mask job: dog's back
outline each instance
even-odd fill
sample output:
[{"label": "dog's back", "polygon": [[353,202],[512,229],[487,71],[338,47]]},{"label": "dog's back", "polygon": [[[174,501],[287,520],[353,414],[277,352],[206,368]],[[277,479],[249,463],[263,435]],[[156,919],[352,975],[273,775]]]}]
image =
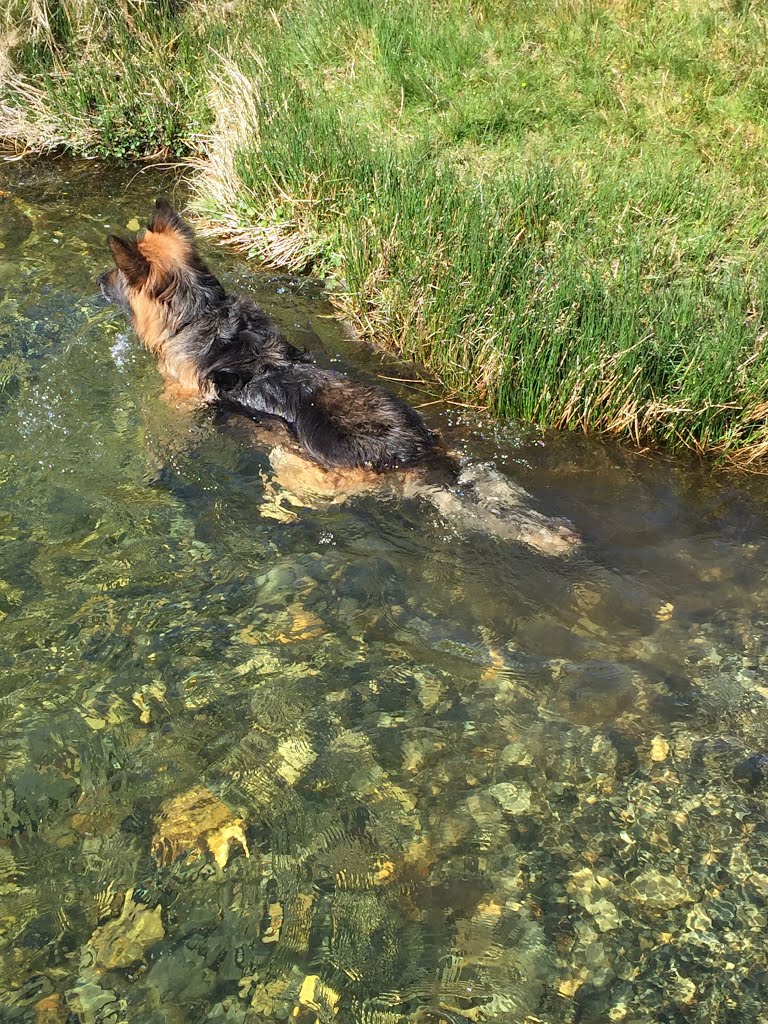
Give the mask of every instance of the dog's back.
[{"label": "dog's back", "polygon": [[377,472],[414,466],[428,461],[442,452],[437,436],[429,430],[419,415],[406,403],[378,387],[362,383],[334,371],[320,368],[278,335],[261,336],[255,332],[243,332],[226,356],[213,364],[208,374],[221,404],[252,416],[269,415],[279,417],[291,425],[301,446],[315,460],[325,467],[369,467]]}]

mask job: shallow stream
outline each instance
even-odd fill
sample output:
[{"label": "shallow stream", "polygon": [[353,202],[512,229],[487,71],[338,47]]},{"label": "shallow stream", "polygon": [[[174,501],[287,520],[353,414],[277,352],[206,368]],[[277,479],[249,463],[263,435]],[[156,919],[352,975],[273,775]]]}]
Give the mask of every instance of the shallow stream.
[{"label": "shallow stream", "polygon": [[[290,1019],[391,1024],[427,1019],[537,1024],[768,1021],[768,651],[768,482],[719,477],[699,464],[642,456],[586,440],[497,426],[456,405],[424,404],[424,416],[470,459],[488,460],[529,490],[539,510],[570,518],[586,541],[579,555],[561,560],[482,535],[459,535],[428,505],[366,497],[327,512],[299,508],[282,517],[272,501],[267,454],[252,447],[236,423],[180,414],[164,401],[158,371],[117,311],[106,308],[93,282],[108,262],[105,238],[143,221],[157,191],[184,193],[158,171],[108,170],[93,164],[18,162],[0,171],[0,539],[0,1020],[47,1024],[246,1024]],[[413,375],[358,349],[333,319],[320,284],[256,272],[245,262],[207,247],[226,285],[253,295],[276,317],[293,342],[372,377]],[[432,402],[423,389],[390,383],[416,404]]]}]

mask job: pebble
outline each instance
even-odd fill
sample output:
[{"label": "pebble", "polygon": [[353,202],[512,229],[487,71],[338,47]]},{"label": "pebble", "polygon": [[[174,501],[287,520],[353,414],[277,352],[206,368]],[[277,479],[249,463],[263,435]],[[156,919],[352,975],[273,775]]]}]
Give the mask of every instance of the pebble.
[{"label": "pebble", "polygon": [[659,735],[653,738],[651,746],[651,759],[655,762],[662,762],[669,756],[670,750],[670,746],[666,739]]}]

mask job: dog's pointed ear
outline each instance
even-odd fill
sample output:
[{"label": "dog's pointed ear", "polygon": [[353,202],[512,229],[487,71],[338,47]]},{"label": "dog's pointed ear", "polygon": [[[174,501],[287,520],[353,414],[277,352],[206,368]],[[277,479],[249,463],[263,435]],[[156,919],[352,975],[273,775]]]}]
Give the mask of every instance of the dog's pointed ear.
[{"label": "dog's pointed ear", "polygon": [[194,237],[192,230],[168,201],[162,197],[158,197],[148,225],[149,230],[155,233],[177,232],[190,240]]},{"label": "dog's pointed ear", "polygon": [[135,243],[123,240],[117,236],[111,235],[108,239],[108,244],[116,265],[123,273],[131,286],[140,286],[144,284],[149,274],[150,266],[148,262],[139,251]]}]

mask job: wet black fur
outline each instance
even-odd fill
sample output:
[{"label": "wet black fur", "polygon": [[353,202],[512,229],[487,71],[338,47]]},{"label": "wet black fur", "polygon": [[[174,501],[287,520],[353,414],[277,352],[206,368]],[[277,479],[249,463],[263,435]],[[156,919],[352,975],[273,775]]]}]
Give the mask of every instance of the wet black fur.
[{"label": "wet black fur", "polygon": [[230,341],[219,334],[200,354],[201,374],[215,385],[218,402],[247,415],[274,415],[289,424],[305,452],[325,467],[369,467],[377,471],[416,465],[439,453],[437,438],[425,425],[420,416],[403,401],[376,386],[364,384],[335,371],[314,366],[310,355],[293,347],[255,305],[244,299],[233,299],[233,310],[242,322]]},{"label": "wet black fur", "polygon": [[[185,266],[170,279],[155,284],[152,297],[163,305],[170,346],[185,359],[194,361],[203,391],[213,391],[216,403],[253,417],[274,416],[288,423],[306,454],[325,467],[369,467],[377,471],[413,466],[443,454],[438,438],[408,404],[379,387],[359,382],[337,372],[315,366],[310,355],[291,345],[264,311],[249,299],[227,295],[219,282],[195,252]],[[121,269],[99,279],[106,298],[127,306],[126,281],[119,276],[126,273],[128,285],[143,284],[148,275],[134,244],[113,238],[109,243]],[[176,230],[191,238],[190,229],[167,202],[158,199],[150,230]],[[124,258],[120,246],[133,248]]]}]

